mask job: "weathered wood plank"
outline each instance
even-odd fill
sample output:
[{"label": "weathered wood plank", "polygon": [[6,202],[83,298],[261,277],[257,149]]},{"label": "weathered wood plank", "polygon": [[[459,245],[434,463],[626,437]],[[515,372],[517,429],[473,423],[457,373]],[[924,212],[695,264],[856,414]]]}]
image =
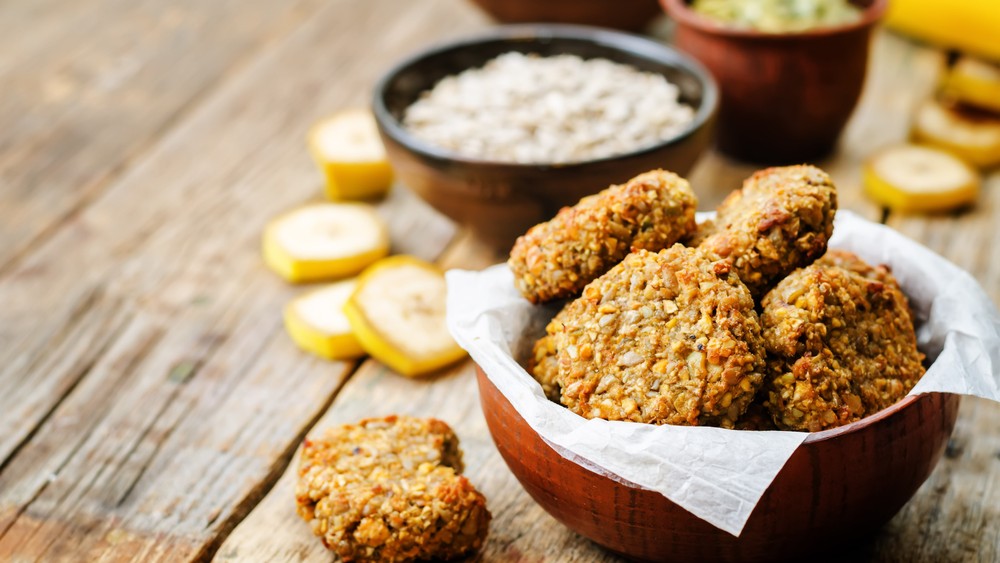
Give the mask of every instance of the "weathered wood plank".
[{"label": "weathered wood plank", "polygon": [[[399,56],[421,40],[450,33],[478,17],[471,8],[461,11],[443,2],[404,6],[385,0],[378,3],[344,0],[327,3],[316,16],[210,96],[91,204],[0,279],[0,337],[0,356],[21,360],[2,374],[2,386],[18,396],[21,419],[0,408],[7,452],[13,455],[0,465],[0,559],[184,559],[208,555],[281,473],[300,438],[327,406],[353,365],[317,361],[296,351],[281,329],[280,308],[297,292],[264,270],[259,258],[259,234],[268,218],[319,193],[319,179],[305,151],[303,137],[308,125],[326,111],[366,103],[368,87],[382,69],[357,55],[354,45],[364,44],[388,58]],[[380,207],[391,220],[395,250],[433,258],[453,236],[454,227],[399,189]],[[38,369],[62,361],[77,368],[47,373]],[[60,345],[64,333],[96,347]]]},{"label": "weathered wood plank", "polygon": [[[528,498],[496,453],[482,418],[468,362],[427,381],[404,380],[369,360],[338,395],[337,389],[354,365],[322,363],[296,351],[280,329],[280,307],[296,292],[265,272],[257,259],[258,233],[268,217],[317,194],[318,179],[301,144],[310,121],[331,110],[367,103],[367,87],[388,62],[422,43],[484,24],[482,16],[459,0],[403,4],[387,1],[335,0],[272,7],[274,22],[257,10],[249,19],[202,19],[197,16],[253,10],[245,4],[182,4],[182,24],[169,9],[121,0],[43,1],[0,4],[0,79],[30,75],[28,61],[37,58],[44,83],[30,76],[16,97],[0,97],[0,116],[15,116],[18,136],[0,134],[0,239],[12,233],[16,253],[0,252],[0,388],[0,560],[178,560],[209,557],[238,523],[218,553],[219,560],[330,560],[294,513],[291,489],[295,468],[286,464],[306,430],[369,416],[397,412],[439,416],[453,425],[463,439],[469,476],[487,495],[495,517],[484,560],[615,560],[555,522]],[[846,559],[901,560],[997,559],[1000,476],[996,405],[967,400],[950,453],[919,494],[874,541],[853,549]],[[860,195],[859,162],[876,146],[903,138],[909,110],[932,86],[940,55],[888,35],[878,38],[869,87],[837,155],[825,164],[841,187],[842,205],[876,219],[882,214]],[[981,207],[960,219],[889,220],[973,271],[996,299],[995,182]],[[452,228],[401,190],[382,206],[393,227],[396,250],[433,258],[452,236]],[[707,210],[756,167],[733,164],[710,154],[692,176]],[[128,63],[147,68],[176,66],[179,79],[201,80],[200,90],[172,110],[165,104],[182,97],[167,77],[144,75]],[[478,267],[494,260],[466,239],[444,256],[447,264]],[[245,49],[219,47],[229,62],[194,47],[234,34]],[[33,94],[53,97],[40,118],[15,111]],[[143,29],[136,54],[109,62],[92,54],[128,53],[128,45],[114,43]],[[76,194],[21,193],[20,188],[48,181]],[[226,81],[188,68],[205,57]],[[56,47],[84,42],[87,34],[96,36],[93,46],[62,54]],[[16,201],[25,223],[6,223],[7,203]],[[87,147],[87,135],[106,126],[115,133]],[[957,235],[949,231],[970,216],[974,225]],[[127,125],[109,124],[119,103]],[[48,18],[62,11],[78,29]],[[114,147],[117,138],[139,139],[139,144]],[[950,254],[972,240],[976,251]],[[163,45],[178,45],[177,53],[158,54]],[[310,22],[297,26],[315,7],[320,10]],[[139,90],[128,90],[128,75],[139,82]],[[15,33],[37,19],[31,33]]]},{"label": "weathered wood plank", "polygon": [[[439,418],[450,424],[460,436],[468,478],[486,495],[493,517],[490,538],[482,555],[481,560],[526,561],[617,561],[557,522],[530,498],[507,468],[491,440],[479,403],[473,364],[466,361],[428,379],[415,380],[403,378],[370,359],[355,373],[311,432],[317,435],[330,426],[359,420],[366,417],[400,414]],[[298,461],[294,459],[272,490],[227,539],[216,554],[215,561],[330,561],[330,555],[295,512],[294,491]],[[464,238],[440,261],[444,267],[482,268],[501,259],[473,240]]]},{"label": "weathered wood plank", "polygon": [[323,4],[317,0],[225,2],[178,1],[167,4],[154,1],[106,0],[0,3],[0,123],[4,123],[0,148],[0,273],[6,270],[57,230],[62,220],[73,215],[94,198],[179,117],[276,39],[281,38]]}]

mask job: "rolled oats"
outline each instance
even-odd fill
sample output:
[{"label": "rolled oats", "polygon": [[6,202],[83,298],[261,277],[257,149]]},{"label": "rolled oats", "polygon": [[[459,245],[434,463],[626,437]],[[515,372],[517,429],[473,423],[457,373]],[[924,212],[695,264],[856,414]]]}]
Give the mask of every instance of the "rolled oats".
[{"label": "rolled oats", "polygon": [[403,125],[419,138],[467,157],[493,161],[524,163],[567,163],[607,157],[640,149],[674,137],[693,121],[695,110],[679,101],[679,89],[660,75],[603,59],[584,59],[571,55],[541,56],[510,51],[477,68],[444,78],[406,109]]}]

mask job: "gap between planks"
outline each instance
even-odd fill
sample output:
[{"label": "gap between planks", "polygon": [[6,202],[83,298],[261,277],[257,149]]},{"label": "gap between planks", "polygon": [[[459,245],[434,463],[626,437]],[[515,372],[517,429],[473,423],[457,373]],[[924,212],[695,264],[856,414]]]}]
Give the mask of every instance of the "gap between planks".
[{"label": "gap between planks", "polygon": [[[43,185],[31,193],[29,203],[25,206],[14,200],[6,211],[9,219],[18,219],[18,212],[39,213],[32,220],[34,232],[9,233],[16,240],[8,241],[0,255],[0,279],[7,275],[94,202],[128,170],[145,157],[170,131],[230,80],[239,74],[277,39],[287,36],[323,4],[315,0],[301,0],[295,7],[280,6],[280,12],[261,18],[260,30],[247,31],[234,24],[236,40],[212,50],[212,57],[200,57],[209,64],[217,63],[218,72],[204,72],[200,82],[178,72],[173,79],[185,84],[176,100],[170,100],[170,94],[162,94],[163,99],[153,101],[165,106],[136,116],[137,120],[122,126],[135,128],[105,142],[88,142],[79,152],[91,151],[86,171],[77,163],[74,146],[65,157],[77,170],[68,170],[66,179],[58,179],[66,163],[57,161],[47,166],[57,177],[56,182],[22,176],[21,181]],[[43,64],[33,60],[27,76],[4,77],[24,89],[39,88],[43,90],[29,100],[33,105],[28,115],[45,109],[55,120],[50,129],[32,151],[26,151],[21,159],[31,171],[31,158],[38,159],[52,151],[52,140],[68,137],[59,133],[81,121],[81,128],[93,125],[85,122],[92,105],[103,103],[109,108],[128,106],[129,97],[144,94],[143,88],[170,91],[145,82],[164,79],[155,74],[151,78],[142,66],[136,70],[134,80],[120,80],[109,87],[104,74],[95,69],[92,77],[82,71],[73,75],[72,86],[62,85],[68,92],[55,97],[44,95],[45,85],[68,79],[59,77],[69,72],[79,59],[69,55],[73,48],[82,49],[83,45],[65,44],[79,33],[86,37],[87,61],[100,61],[122,56],[120,52],[101,52],[102,48],[119,49],[115,39],[101,35],[101,29],[117,29],[113,25],[138,24],[145,14],[137,2],[127,2],[124,7],[111,5],[108,0],[83,9],[84,17],[106,20],[97,30],[81,26],[77,19],[64,17],[58,10],[47,15],[53,28],[66,25],[61,34],[51,30],[59,38],[40,50],[27,50],[28,54],[42,58]],[[201,12],[221,8],[221,13],[205,18],[210,21],[240,21],[255,7],[241,3],[234,14],[226,13],[232,8],[219,4],[203,4],[196,1],[187,14],[182,7],[173,4],[169,12],[178,18],[177,31],[179,37],[198,31],[185,28],[185,17],[202,16]],[[12,137],[18,129],[8,127],[0,144],[26,144],[30,139]],[[68,201],[49,202],[36,210],[30,205],[43,197],[54,194]],[[177,47],[170,42],[181,42],[180,57],[185,55],[183,42],[168,34],[164,39],[166,47]],[[45,67],[46,57],[67,57],[69,61]],[[16,170],[17,162],[4,162],[0,158],[0,172],[8,165]],[[228,37],[217,25],[213,25],[213,33],[220,37]],[[162,74],[165,79],[171,76],[169,65]],[[114,19],[107,21],[109,12],[115,14]],[[175,58],[163,62],[170,64],[177,62]],[[121,115],[107,118],[121,121]],[[10,71],[16,64],[1,69]],[[30,136],[30,130],[22,134]]]},{"label": "gap between planks", "polygon": [[[145,251],[151,248],[155,248],[155,245],[161,243],[161,241],[167,234],[163,231],[155,233],[150,231],[147,235],[140,236],[138,240],[131,240],[127,252],[132,253]],[[104,521],[92,519],[89,514],[79,514],[73,506],[69,506],[68,513],[74,515],[74,519],[77,521],[85,520],[89,518],[94,521],[93,525],[89,529],[88,534],[97,534],[98,531],[109,526],[114,526],[115,519],[114,515],[107,515]],[[200,360],[203,366],[187,385],[196,385],[206,379],[212,377],[204,372],[217,371],[220,367],[213,364],[215,356],[213,355]],[[210,512],[207,516],[205,522],[207,523],[203,527],[219,526],[219,522],[224,522],[230,517],[229,514],[233,507],[224,505],[220,514],[219,508]],[[140,303],[144,310],[154,316],[160,314],[170,315],[172,310],[169,303],[175,296],[170,296],[166,303]],[[285,437],[281,445],[281,449],[270,459],[273,467],[276,459],[280,466],[284,450],[289,447],[289,438],[293,438],[305,429],[304,422],[312,422],[307,418],[302,421],[298,421],[295,433]],[[91,220],[96,213],[99,218],[101,213],[107,213],[106,209],[94,209],[96,208],[106,207],[107,197],[96,203],[92,208],[86,210],[84,219]],[[71,396],[80,395],[82,391],[96,392],[96,389],[83,389],[89,387],[90,381],[94,376],[93,370],[89,371],[87,377],[82,378],[79,386],[74,388],[74,392]],[[162,144],[171,144],[175,147],[176,143],[172,133],[161,142],[161,146],[148,158],[154,159],[158,159],[163,152],[171,152],[174,148],[163,148]],[[400,221],[399,224],[409,224],[413,228],[417,228],[421,226],[421,221],[414,221],[414,216],[409,213],[414,211],[410,205],[405,205],[400,208],[400,211],[404,210],[408,211],[405,216],[406,221]],[[421,237],[414,237],[423,241],[425,246],[429,245],[428,249],[424,247],[423,252],[434,251],[430,248],[434,243],[434,238],[436,235],[432,232],[429,233],[425,231],[421,233]],[[137,178],[141,179],[142,172],[131,172],[118,183],[124,183],[134,188]],[[176,417],[183,417],[185,412],[189,412],[190,408],[196,406],[201,406],[207,402],[211,402],[206,399],[199,399],[198,402],[188,402],[188,407],[179,413],[175,413]],[[147,461],[156,460],[159,464],[158,471],[163,471],[163,464],[159,462],[163,455],[157,449],[148,455]],[[150,480],[143,477],[148,477],[147,471],[148,465],[143,465],[137,468],[136,476],[136,480],[144,480],[148,482]],[[225,393],[236,384],[236,378],[226,382],[226,386],[222,388],[216,388],[208,387],[209,390]],[[163,544],[156,544],[142,543],[136,548],[151,552],[155,551],[159,553],[157,545]],[[168,432],[160,438],[160,443],[177,442],[177,436]],[[181,225],[174,226],[172,225],[167,225],[168,230],[172,236],[174,232],[181,233],[191,229],[186,229]],[[406,24],[412,27],[421,23],[427,18],[410,18]],[[326,22],[318,20],[309,26],[314,31],[321,30]],[[137,436],[145,436],[149,435],[150,430],[154,426],[143,426],[138,432]],[[194,115],[187,119],[204,122],[204,112],[199,111]],[[159,370],[152,366],[144,366],[143,371],[149,372],[144,375],[153,376]],[[135,485],[135,480],[131,483],[121,483],[125,493],[130,495],[131,487]],[[88,478],[90,483],[102,479],[106,479],[105,475],[99,473]],[[85,491],[76,495],[78,499],[74,506],[79,506],[79,500],[88,495],[93,497],[93,494]],[[57,243],[62,244],[70,242],[61,240],[54,242],[50,241],[44,245],[47,253],[48,248]],[[218,104],[214,104],[219,100],[213,99],[209,112],[215,111],[222,107]],[[231,272],[231,274],[237,276],[248,273],[255,276],[260,276],[252,271],[256,268],[251,268],[249,272]],[[164,409],[177,410],[171,405],[166,404],[171,402],[168,397],[164,399]],[[174,363],[173,360],[165,363],[165,358],[160,358],[155,365],[170,365]],[[71,406],[63,402],[55,411],[65,411]],[[258,77],[263,76],[260,72],[261,68],[256,65],[251,71]],[[240,80],[239,88],[253,84],[252,81]],[[287,348],[286,343],[283,339],[283,335],[273,339],[281,342],[282,347]],[[119,480],[112,474],[112,489],[118,489],[113,485],[117,485]],[[336,13],[328,6],[327,13],[327,19]],[[95,424],[103,424],[102,421],[106,413],[100,415]],[[117,285],[116,294],[120,291],[124,283],[118,281]],[[119,554],[123,553],[126,546],[122,546],[116,549]],[[268,65],[274,66],[276,59],[271,57]],[[50,528],[51,531],[45,531],[46,534],[58,532],[55,528]],[[327,97],[330,99],[341,99],[341,96],[336,95]],[[122,192],[126,190],[117,188],[110,190],[113,192]],[[94,538],[87,538],[87,543],[92,545],[94,542]],[[248,493],[251,497],[255,494],[252,487]],[[194,545],[194,549],[199,550],[205,546]],[[329,399],[328,395],[324,392],[323,397],[324,401]],[[181,552],[173,554],[176,556],[183,556],[183,548]],[[138,166],[147,167],[148,162],[144,162]],[[49,418],[42,424],[48,424],[53,419]],[[151,425],[156,424],[155,422],[144,422],[143,424]],[[406,250],[406,244],[401,244],[401,250]],[[409,249],[418,253],[422,250],[418,248],[416,249]],[[156,540],[155,538],[151,538],[151,541],[165,541],[165,539]],[[186,348],[181,343],[174,342],[182,348]],[[238,440],[242,439],[239,434],[233,440]],[[254,483],[254,487],[259,486],[260,482],[258,481]],[[251,283],[249,288],[253,290],[255,284]],[[185,396],[185,400],[193,401],[195,400]],[[120,502],[122,497],[116,497],[116,502]],[[415,33],[418,31],[414,29],[407,33]],[[135,452],[135,448],[133,447],[127,451]],[[65,457],[62,459],[71,459],[72,455]],[[244,497],[240,496],[236,499],[238,502]],[[57,554],[62,552],[58,550],[52,553]],[[172,393],[168,393],[169,396],[177,396]],[[163,410],[154,410],[154,412],[163,412]],[[120,199],[120,194],[113,194]],[[136,280],[129,280],[134,285]],[[280,209],[273,209],[272,212],[276,212]],[[388,6],[388,3],[384,3],[383,7]],[[228,85],[224,90],[231,89]],[[193,326],[198,328],[196,321]],[[287,51],[287,46],[281,47]],[[119,534],[114,536],[117,538],[122,535]],[[179,544],[183,537],[177,540]],[[403,39],[408,35],[402,34]],[[48,495],[47,489],[43,494]],[[18,270],[22,270],[25,268],[19,267]],[[109,547],[108,554],[112,553]],[[169,368],[163,372],[169,372]],[[137,494],[143,494],[142,490]],[[401,21],[400,26],[394,26],[399,27],[403,25]],[[403,242],[410,242],[404,239]],[[130,460],[123,460],[127,463]],[[197,554],[198,550],[192,553]],[[142,277],[138,279],[142,282]],[[265,336],[265,341],[269,338]],[[321,402],[321,406],[326,406]],[[221,475],[221,473],[216,472],[216,474]],[[198,541],[196,536],[194,541]],[[40,437],[37,433],[36,438]],[[135,294],[126,294],[134,296]],[[205,335],[208,336],[211,331]],[[302,364],[307,362],[298,362]],[[316,412],[322,412],[320,409]],[[157,279],[154,277],[149,279]],[[256,277],[252,278],[256,281]],[[256,256],[256,251],[253,255]],[[129,472],[132,472],[130,467]],[[432,15],[427,17],[434,17]],[[244,494],[242,491],[240,495]],[[301,148],[299,150],[303,152]],[[140,262],[134,262],[137,264]],[[262,285],[268,285],[267,283]]]}]

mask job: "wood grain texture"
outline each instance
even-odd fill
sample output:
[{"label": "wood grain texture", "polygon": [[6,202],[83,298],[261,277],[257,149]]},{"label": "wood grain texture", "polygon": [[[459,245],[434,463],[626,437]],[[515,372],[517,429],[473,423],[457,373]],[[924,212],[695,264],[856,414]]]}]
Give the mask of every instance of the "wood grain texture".
[{"label": "wood grain texture", "polygon": [[[344,20],[342,11],[350,2],[328,2],[317,14],[207,98],[99,196],[0,278],[0,357],[4,357],[0,413],[0,559],[55,560],[96,559],[180,560],[206,556],[279,476],[296,444],[354,368],[351,363],[324,363],[297,352],[281,328],[281,307],[298,292],[262,268],[258,250],[261,228],[272,215],[318,195],[320,178],[307,157],[303,137],[308,126],[323,113],[365,102],[364,94],[378,70],[356,57],[350,46],[365,41],[391,58],[400,55],[436,22],[442,34],[456,22],[416,5],[401,13],[395,3],[383,2],[363,19]],[[454,227],[400,188],[379,207],[391,223],[394,249],[433,259],[454,235]],[[384,23],[397,12],[402,19],[383,35]],[[291,67],[296,70],[280,82],[272,78]]]},{"label": "wood grain texture", "polygon": [[[321,362],[295,350],[280,327],[280,308],[302,289],[290,288],[264,269],[258,257],[259,234],[267,218],[319,195],[320,178],[303,147],[307,125],[333,110],[366,104],[371,83],[392,61],[427,43],[472,31],[488,23],[482,14],[462,0],[325,0],[157,3],[150,0],[36,0],[0,4],[0,241],[0,560],[199,560],[217,553],[220,560],[330,560],[292,510],[290,458],[305,434],[339,422],[392,412],[439,416],[453,425],[463,441],[470,479],[486,493],[495,516],[484,561],[612,561],[612,557],[555,522],[525,494],[496,453],[481,416],[471,365],[466,362],[428,380],[404,380],[372,361],[355,364]],[[992,403],[966,400],[947,457],[913,500],[872,542],[846,549],[841,560],[999,560],[1000,410]],[[837,153],[824,163],[840,187],[842,206],[878,220],[883,213],[860,194],[860,162],[873,148],[904,138],[910,110],[933,86],[942,55],[888,34],[876,38],[869,84]],[[889,216],[889,223],[954,260],[977,276],[995,300],[1000,298],[996,229],[1000,183],[994,175],[979,206],[962,215],[930,218]],[[402,189],[379,205],[392,230],[394,250],[434,259],[448,246],[441,263],[476,268],[500,259],[467,237],[453,244],[454,227]],[[710,209],[755,168],[708,155],[692,175],[704,209]]]},{"label": "wood grain texture", "polygon": [[100,195],[130,164],[207,95],[273,43],[286,35],[323,4],[319,0],[222,2],[181,1],[83,0],[76,2],[7,2],[0,4],[0,121],[5,127],[0,139],[0,241],[0,273],[12,266],[58,230],[62,223]]},{"label": "wood grain texture", "polygon": [[[494,517],[488,542],[479,559],[487,561],[615,561],[614,556],[602,552],[587,540],[573,533],[556,521],[531,499],[506,467],[491,439],[480,408],[473,364],[467,360],[428,379],[405,379],[372,360],[368,360],[354,374],[310,434],[318,435],[331,426],[394,413],[439,418],[453,427],[460,438],[466,469],[465,474],[488,499],[488,506]],[[297,472],[296,457],[272,490],[228,538],[216,554],[215,561],[330,561],[330,555],[295,512],[294,489]],[[480,243],[467,237],[456,243],[439,262],[444,267],[483,268],[499,259]]]}]

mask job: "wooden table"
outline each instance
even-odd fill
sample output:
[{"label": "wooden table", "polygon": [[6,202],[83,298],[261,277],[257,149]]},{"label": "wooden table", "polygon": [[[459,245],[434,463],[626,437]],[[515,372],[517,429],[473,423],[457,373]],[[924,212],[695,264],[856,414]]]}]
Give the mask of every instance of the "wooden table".
[{"label": "wooden table", "polygon": [[[357,363],[325,363],[297,351],[281,329],[280,308],[302,289],[287,286],[263,268],[258,249],[262,225],[276,213],[319,196],[320,180],[304,148],[304,132],[313,121],[331,111],[367,103],[371,84],[389,63],[425,43],[483,28],[489,20],[460,0],[245,0],[234,2],[127,0],[16,0],[0,5],[0,388],[0,560],[329,560],[329,556],[293,512],[291,460],[302,437],[332,424],[395,412],[438,416],[455,427],[463,442],[470,479],[487,495],[494,519],[484,561],[603,561],[615,559],[563,527],[530,500],[499,458],[480,413],[471,364],[466,362],[425,381],[404,380],[370,359]],[[932,89],[944,55],[886,33],[877,38],[868,89],[837,154],[821,164],[831,172],[840,188],[842,206],[888,223],[972,271],[995,300],[1000,300],[1000,174],[991,176],[978,207],[966,213],[928,218],[883,213],[860,194],[859,162],[876,147],[904,138],[911,108]],[[968,399],[943,461],[913,500],[870,543],[835,549],[845,560],[1000,560],[1000,406]],[[395,251],[418,254],[448,267],[478,268],[498,260],[400,187],[379,207],[392,226]],[[690,178],[708,210],[753,169],[709,154]]]}]

